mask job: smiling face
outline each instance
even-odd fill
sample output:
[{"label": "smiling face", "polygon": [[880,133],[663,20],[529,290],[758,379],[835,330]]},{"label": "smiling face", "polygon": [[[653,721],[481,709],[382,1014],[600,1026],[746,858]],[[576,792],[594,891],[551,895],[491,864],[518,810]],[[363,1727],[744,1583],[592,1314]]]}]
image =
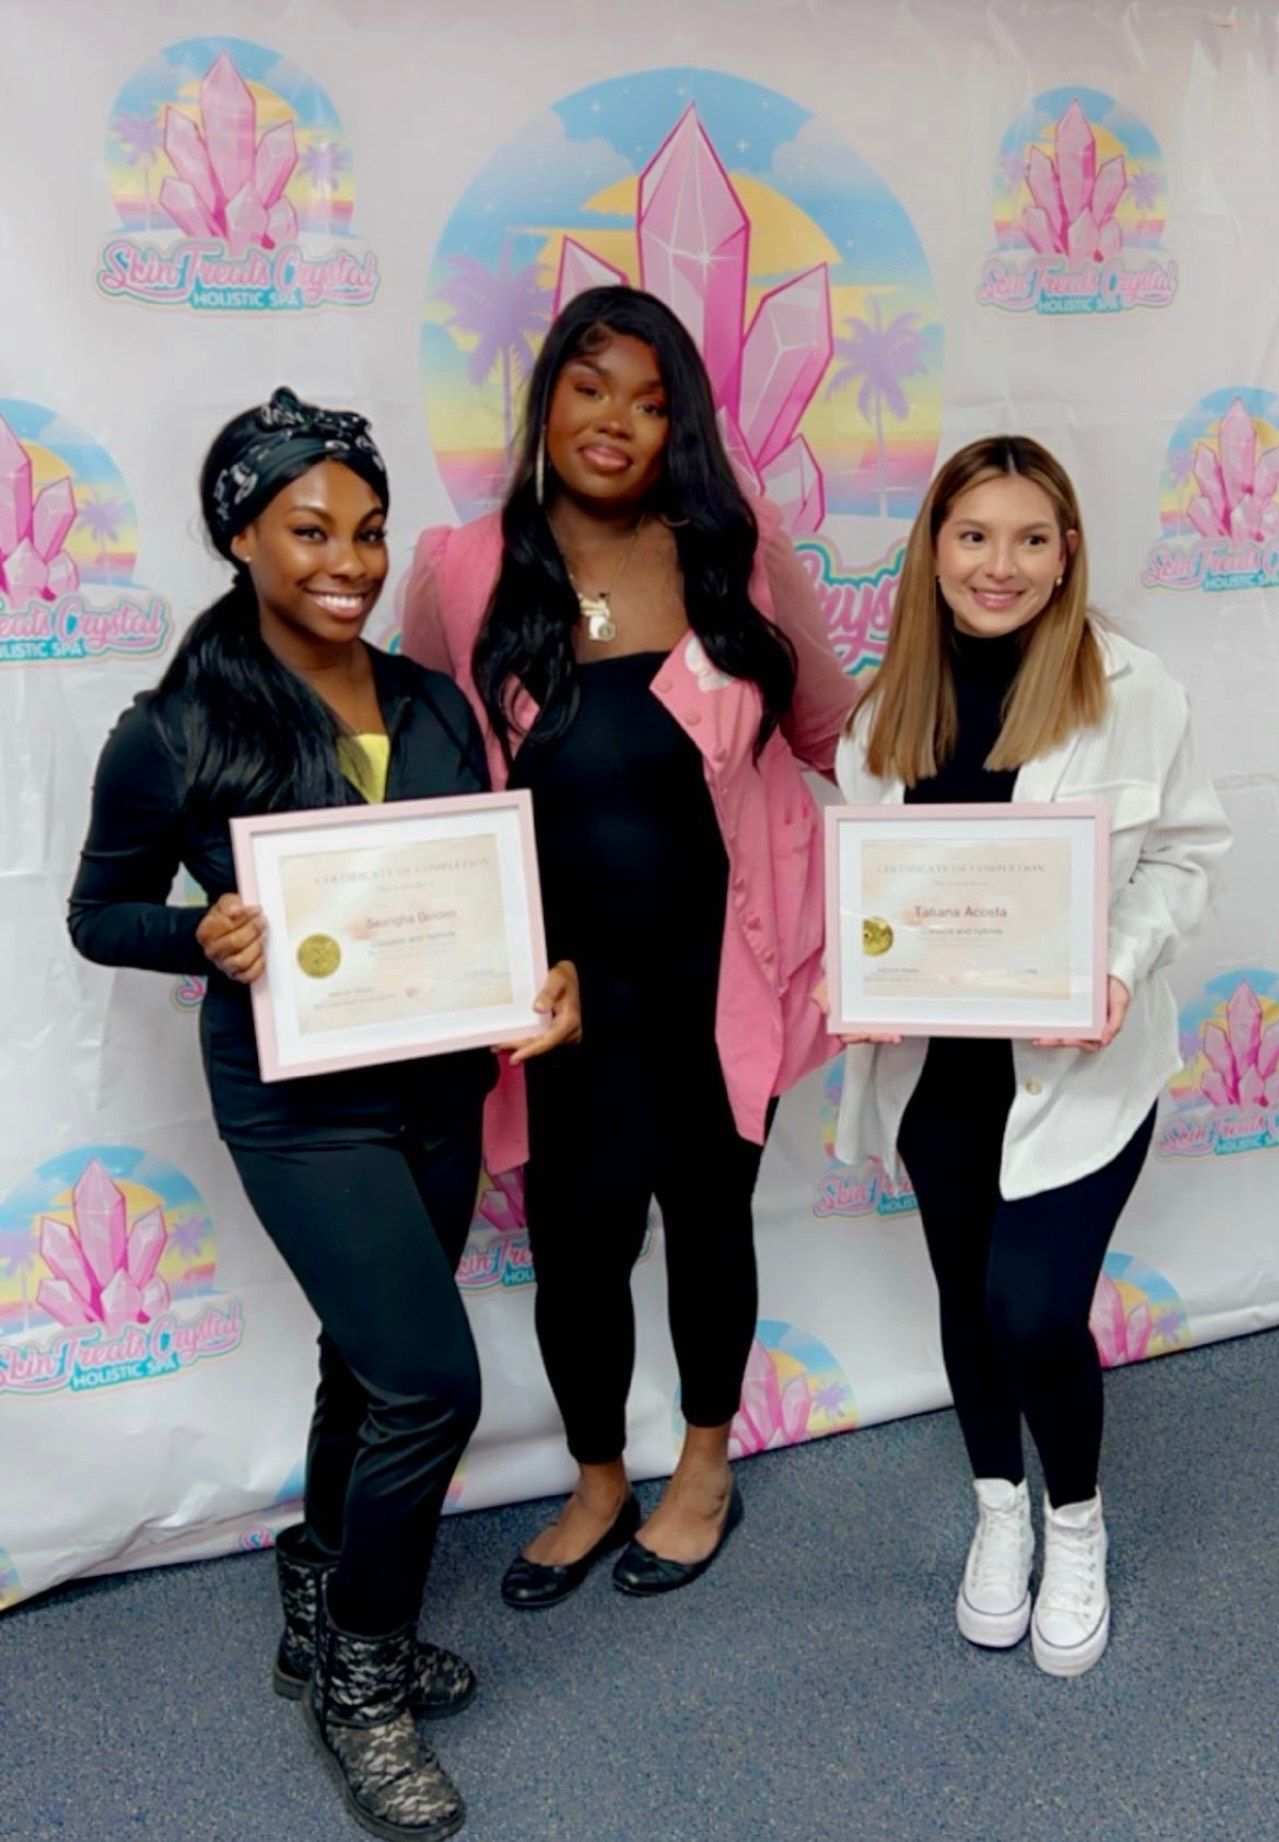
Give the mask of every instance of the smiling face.
[{"label": "smiling face", "polygon": [[282,488],[251,524],[231,541],[232,555],[247,566],[259,601],[264,637],[271,643],[272,633],[328,643],[353,641],[361,633],[381,591],[388,569],[384,506],[370,485],[341,463],[325,460]]},{"label": "smiling face", "polygon": [[1053,501],[1040,485],[1018,475],[1002,474],[973,485],[954,499],[937,534],[935,559],[939,588],[960,632],[983,637],[997,637],[1025,626],[1047,606],[1079,540],[1075,531],[1061,531]]},{"label": "smiling face", "polygon": [[568,360],[558,375],[551,396],[546,427],[546,455],[565,492],[596,509],[623,509],[640,505],[661,478],[669,430],[666,391],[655,351],[647,344],[628,335],[609,333],[590,351]]}]

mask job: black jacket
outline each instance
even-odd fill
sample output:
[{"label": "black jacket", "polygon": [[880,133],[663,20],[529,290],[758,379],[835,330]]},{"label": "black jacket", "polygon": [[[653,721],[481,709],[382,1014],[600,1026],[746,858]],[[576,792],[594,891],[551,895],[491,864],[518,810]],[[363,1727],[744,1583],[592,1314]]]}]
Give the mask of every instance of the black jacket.
[{"label": "black jacket", "polygon": [[[496,1076],[496,1060],[489,1051],[462,1052],[385,1066],[265,1084],[259,1078],[249,988],[214,971],[195,938],[205,908],[171,906],[167,899],[179,866],[185,867],[212,903],[236,886],[228,823],[184,807],[180,711],[165,707],[155,692],[147,692],[124,713],[104,745],[94,784],[90,826],[69,903],[69,927],[75,947],[99,964],[209,977],[201,1018],[201,1043],[218,1130],[232,1144],[285,1146],[310,1141],[389,1140],[405,1128],[437,1131],[442,1112],[477,1125],[480,1102]],[[447,677],[370,648],[378,697],[390,739],[387,801],[487,792],[489,780],[480,731],[465,697]],[[348,803],[358,804],[361,796],[351,787]]]}]

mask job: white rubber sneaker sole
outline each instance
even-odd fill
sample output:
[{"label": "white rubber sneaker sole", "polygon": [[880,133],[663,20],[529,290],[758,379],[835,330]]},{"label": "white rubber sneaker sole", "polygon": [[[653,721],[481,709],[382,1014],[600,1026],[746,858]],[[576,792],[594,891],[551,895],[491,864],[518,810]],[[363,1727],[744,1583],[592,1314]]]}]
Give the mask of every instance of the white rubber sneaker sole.
[{"label": "white rubber sneaker sole", "polygon": [[960,1632],[969,1642],[982,1647],[1001,1649],[1012,1648],[1023,1640],[1031,1621],[1032,1603],[1029,1591],[1021,1604],[1009,1612],[996,1614],[979,1610],[968,1601],[962,1585],[956,1603],[956,1619]]},{"label": "white rubber sneaker sole", "polygon": [[1110,1604],[1107,1598],[1101,1619],[1095,1630],[1076,1645],[1063,1647],[1049,1643],[1042,1637],[1037,1624],[1032,1624],[1032,1647],[1035,1661],[1041,1670],[1051,1675],[1068,1678],[1080,1676],[1097,1663],[1107,1647],[1110,1625]]}]

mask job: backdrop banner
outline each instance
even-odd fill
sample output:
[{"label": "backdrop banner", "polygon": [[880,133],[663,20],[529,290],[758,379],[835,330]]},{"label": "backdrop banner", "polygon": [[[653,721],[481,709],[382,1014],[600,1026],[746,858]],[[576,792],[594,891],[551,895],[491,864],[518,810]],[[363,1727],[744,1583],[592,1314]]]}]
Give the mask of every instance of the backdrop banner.
[{"label": "backdrop banner", "polygon": [[[598,281],[640,281],[679,311],[704,350],[734,464],[784,511],[847,672],[865,677],[882,655],[907,529],[937,460],[980,433],[1017,429],[1047,442],[1078,481],[1093,553],[1096,602],[1191,688],[1198,741],[1238,835],[1209,919],[1175,969],[1185,1064],[1162,1098],[1155,1149],[1105,1264],[1092,1322],[1107,1365],[1279,1324],[1279,748],[1279,335],[1274,278],[1279,192],[1264,158],[1279,111],[1273,8],[934,0],[697,0],[338,4],[266,0],[8,2],[0,235],[8,253],[0,375],[0,945],[7,970],[0,1001],[0,1608],[77,1574],[263,1546],[296,1511],[314,1370],[314,1321],[246,1203],[212,1125],[196,1047],[202,982],[91,968],[72,953],[63,918],[102,739],[226,576],[200,543],[194,477],[215,429],[278,385],[370,415],[391,467],[396,578],[424,525],[472,518],[495,503],[528,366],[559,303]],[[836,1064],[785,1099],[764,1163],[757,1209],[762,1307],[733,1448],[744,1455],[943,1404],[935,1299],[913,1199],[899,1171],[835,1161]],[[532,1336],[533,1276],[518,1178],[486,1178],[460,1274],[485,1366],[486,1415],[449,1495],[454,1510],[556,1491],[572,1471]],[[638,1476],[670,1470],[681,1434],[658,1218],[635,1280],[640,1337],[628,1452]],[[371,637],[397,644],[393,591]]]}]

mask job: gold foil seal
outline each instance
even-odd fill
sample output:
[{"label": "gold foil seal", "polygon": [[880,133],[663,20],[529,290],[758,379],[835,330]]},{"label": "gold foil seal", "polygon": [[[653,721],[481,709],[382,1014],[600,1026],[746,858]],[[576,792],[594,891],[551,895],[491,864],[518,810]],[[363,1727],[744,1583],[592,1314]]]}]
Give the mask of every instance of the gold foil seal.
[{"label": "gold foil seal", "polygon": [[862,942],[864,956],[881,956],[891,948],[894,939],[893,930],[887,921],[878,917],[865,917],[862,926]]},{"label": "gold foil seal", "polygon": [[303,939],[297,950],[297,962],[302,972],[310,978],[320,979],[329,977],[337,970],[341,962],[341,951],[337,940],[327,934],[313,934]]}]

